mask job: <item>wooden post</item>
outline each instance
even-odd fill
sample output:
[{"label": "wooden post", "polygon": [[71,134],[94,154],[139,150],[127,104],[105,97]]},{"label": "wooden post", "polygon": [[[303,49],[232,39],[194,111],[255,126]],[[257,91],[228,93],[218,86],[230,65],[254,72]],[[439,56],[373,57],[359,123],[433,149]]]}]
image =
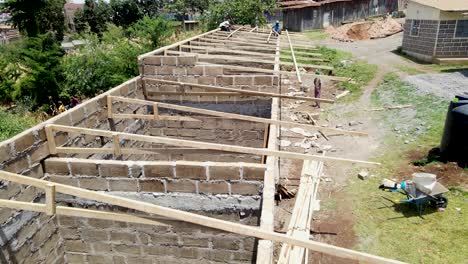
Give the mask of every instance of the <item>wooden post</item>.
[{"label": "wooden post", "polygon": [[118,156],[122,155],[122,152],[120,144],[119,134],[114,133],[113,135],[112,133],[112,137],[114,149],[114,155]]},{"label": "wooden post", "polygon": [[[142,84],[143,94],[146,101],[148,98],[148,93],[146,87],[146,80],[143,78],[142,79]],[[143,77],[144,77],[145,76],[143,73]]]},{"label": "wooden post", "polygon": [[47,142],[50,154],[53,155],[57,154],[56,145],[55,141],[54,132],[52,128],[47,126],[43,129],[45,129],[46,136],[47,138]]},{"label": "wooden post", "polygon": [[[292,56],[295,69],[298,80],[301,85],[302,85],[302,81],[298,67],[296,59],[294,52],[294,50],[289,34],[287,30],[286,29],[286,33],[288,38],[289,46],[290,44],[291,56]],[[302,86],[301,89],[302,91]]]},{"label": "wooden post", "polygon": [[112,118],[112,96],[108,95],[107,98],[107,106],[108,114],[108,118]]},{"label": "wooden post", "polygon": [[153,110],[154,120],[159,120],[159,114],[158,103],[153,103]]},{"label": "wooden post", "polygon": [[49,183],[45,185],[45,195],[46,209],[45,211],[47,215],[54,215],[56,211],[55,196],[55,184],[51,183]]},{"label": "wooden post", "polygon": [[240,26],[239,28],[235,30],[226,37],[226,39],[228,39],[235,33],[244,27],[245,26]]}]

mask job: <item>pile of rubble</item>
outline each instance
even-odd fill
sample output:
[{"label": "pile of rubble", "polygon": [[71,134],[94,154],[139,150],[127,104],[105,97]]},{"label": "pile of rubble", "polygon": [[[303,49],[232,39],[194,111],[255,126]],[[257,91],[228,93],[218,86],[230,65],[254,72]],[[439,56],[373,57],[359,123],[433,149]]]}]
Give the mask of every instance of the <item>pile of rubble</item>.
[{"label": "pile of rubble", "polygon": [[357,22],[346,24],[337,28],[331,27],[326,28],[326,32],[330,34],[331,38],[340,41],[349,42],[353,42],[357,40],[364,40],[380,38],[384,38],[397,33],[403,31],[403,26],[398,22],[390,17],[385,18],[385,19],[377,21],[369,21]]}]

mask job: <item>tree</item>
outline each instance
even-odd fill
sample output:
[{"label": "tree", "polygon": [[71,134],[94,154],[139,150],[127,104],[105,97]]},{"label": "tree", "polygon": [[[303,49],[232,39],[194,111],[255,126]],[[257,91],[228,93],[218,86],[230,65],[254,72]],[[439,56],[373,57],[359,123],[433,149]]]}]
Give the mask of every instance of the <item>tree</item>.
[{"label": "tree", "polygon": [[209,1],[207,0],[175,0],[170,6],[171,11],[176,13],[184,19],[186,19],[186,16],[190,14],[194,14],[198,12],[198,13],[203,14],[205,10],[207,10],[209,6]]},{"label": "tree", "polygon": [[58,40],[63,39],[64,28],[65,30],[63,8],[66,0],[36,0],[32,1],[24,0],[7,0],[4,7],[11,12],[13,25],[30,37],[35,37],[39,34],[43,34],[49,32],[54,32]]},{"label": "tree", "polygon": [[65,22],[64,10],[65,0],[47,0],[46,4],[38,13],[37,19],[38,19],[39,32],[42,34],[49,32],[53,32],[56,36],[58,40],[62,40],[64,35],[65,27]]},{"label": "tree", "polygon": [[34,37],[39,34],[38,13],[46,6],[47,2],[46,0],[37,0],[33,1],[27,0],[7,0],[4,4],[5,9],[11,12],[11,21],[13,25],[18,28],[21,32],[25,32],[27,36]]},{"label": "tree", "polygon": [[257,25],[264,25],[267,21],[265,15],[266,12],[270,12],[274,9],[276,2],[275,0],[264,0],[260,1],[256,0],[233,0],[220,2],[215,1],[210,4],[209,13],[207,17],[208,21],[208,28],[211,29],[215,28],[223,21],[227,19],[231,20],[231,24],[250,25],[254,26]]},{"label": "tree", "polygon": [[174,33],[174,28],[171,22],[161,16],[153,19],[147,16],[146,16],[134,24],[129,30],[130,36],[134,38],[146,39],[150,41],[150,47],[154,49],[155,48],[162,46],[164,40],[170,37]]},{"label": "tree", "polygon": [[123,29],[114,25],[109,25],[108,31],[104,32],[100,41],[96,34],[89,34],[84,36],[89,42],[77,52],[64,57],[62,63],[62,67],[65,77],[61,97],[83,96],[90,97],[109,89],[133,77],[138,75],[137,56],[150,50],[138,44],[125,38]]},{"label": "tree", "polygon": [[75,14],[74,23],[77,31],[81,32],[88,27],[91,31],[95,33],[100,37],[105,30],[107,26],[106,24],[112,20],[112,10],[109,4],[108,4],[102,0],[86,0],[82,11]]},{"label": "tree", "polygon": [[0,70],[3,74],[0,73],[2,80],[0,95],[2,95],[2,101],[17,100],[24,98],[30,98],[32,104],[30,108],[34,109],[43,104],[48,104],[48,96],[52,96],[56,98],[60,92],[60,83],[62,79],[60,63],[64,53],[57,41],[53,32],[35,37],[28,37],[9,45],[8,50],[8,65],[0,65]]},{"label": "tree", "polygon": [[152,18],[157,17],[159,10],[161,10],[165,5],[165,1],[163,0],[135,0],[137,1],[139,6],[142,11],[144,16],[148,16]]},{"label": "tree", "polygon": [[110,0],[110,4],[113,11],[113,17],[112,19],[114,24],[118,26],[127,27],[144,17],[143,16],[143,12],[138,4],[135,0]]},{"label": "tree", "polygon": [[0,102],[4,104],[12,102],[15,89],[16,80],[17,81],[21,74],[18,67],[15,63],[14,54],[12,51],[14,45],[9,44],[5,46],[0,46]]}]

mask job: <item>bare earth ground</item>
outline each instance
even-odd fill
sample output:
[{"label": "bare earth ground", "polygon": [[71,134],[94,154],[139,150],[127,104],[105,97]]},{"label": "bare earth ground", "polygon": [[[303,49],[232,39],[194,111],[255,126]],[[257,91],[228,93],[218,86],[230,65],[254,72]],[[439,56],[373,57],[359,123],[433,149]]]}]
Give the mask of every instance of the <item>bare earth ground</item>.
[{"label": "bare earth ground", "polygon": [[[329,136],[329,142],[322,137],[316,140],[319,146],[306,151],[293,145],[303,139],[302,135],[282,130],[281,135],[284,146],[280,149],[299,152],[306,152],[314,154],[326,144],[332,147],[325,155],[364,160],[368,160],[386,150],[382,142],[385,135],[392,128],[380,118],[377,113],[366,111],[371,106],[371,93],[382,81],[384,76],[390,72],[396,72],[402,80],[408,76],[406,72],[398,70],[398,66],[409,67],[431,75],[423,75],[415,80],[435,78],[439,80],[447,78],[447,76],[439,76],[429,69],[393,53],[401,44],[402,38],[402,32],[384,39],[372,40],[350,43],[342,43],[329,40],[318,41],[318,45],[324,45],[328,47],[350,52],[358,59],[367,61],[372,64],[378,65],[378,71],[374,79],[363,90],[363,94],[357,101],[349,102],[344,101],[330,106],[322,103],[322,111],[313,108],[311,103],[303,103],[297,107],[293,101],[284,103],[282,110],[282,120],[290,120],[288,106],[293,105],[293,110],[298,110],[321,113],[317,125],[369,132],[369,137]],[[341,163],[337,164],[327,163],[324,172],[323,180],[320,184],[319,198],[321,202],[321,210],[313,213],[312,234],[314,240],[349,248],[357,244],[358,239],[353,229],[356,220],[352,212],[351,199],[342,192],[346,185],[349,176],[355,177],[360,169],[354,168],[348,164]],[[294,199],[281,201],[276,212],[276,231],[286,232],[290,215],[294,206]],[[286,160],[281,160],[281,175],[299,175],[302,167],[302,162]],[[314,253],[311,257],[314,262],[323,263],[353,263],[348,260],[338,259],[327,255]],[[286,178],[281,179],[281,183],[292,189],[297,188],[298,179]],[[337,88],[325,85],[321,90],[327,90],[324,98],[332,98]],[[454,80],[460,84],[461,91],[468,91],[467,77]],[[450,172],[450,168],[441,169],[436,167],[430,170],[442,176]],[[425,90],[442,97],[447,96],[437,91],[438,87],[434,85],[434,91],[421,84]],[[313,96],[312,90],[305,95]],[[401,171],[408,176],[408,171]],[[415,157],[422,155],[414,153]],[[312,81],[306,79],[306,83]]]}]

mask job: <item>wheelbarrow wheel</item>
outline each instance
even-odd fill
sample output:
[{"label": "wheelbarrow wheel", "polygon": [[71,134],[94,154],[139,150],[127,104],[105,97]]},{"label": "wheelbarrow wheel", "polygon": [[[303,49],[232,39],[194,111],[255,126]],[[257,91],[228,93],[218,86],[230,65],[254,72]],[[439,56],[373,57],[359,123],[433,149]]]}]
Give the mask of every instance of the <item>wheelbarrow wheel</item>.
[{"label": "wheelbarrow wheel", "polygon": [[430,200],[430,205],[434,208],[436,209],[441,208],[446,208],[448,204],[448,199],[445,195],[441,194],[434,196],[434,199]]}]

